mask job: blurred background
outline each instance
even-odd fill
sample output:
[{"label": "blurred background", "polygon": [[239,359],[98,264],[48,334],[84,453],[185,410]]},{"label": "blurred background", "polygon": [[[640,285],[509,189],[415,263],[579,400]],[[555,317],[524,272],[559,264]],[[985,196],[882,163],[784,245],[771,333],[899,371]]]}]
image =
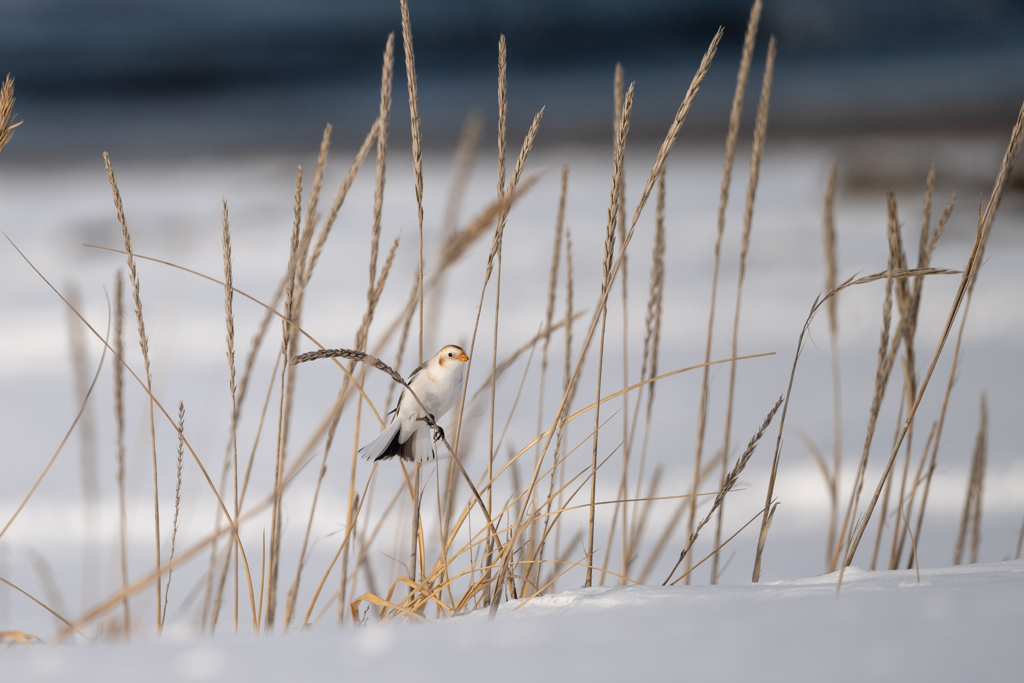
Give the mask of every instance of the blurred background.
[{"label": "blurred background", "polygon": [[[3,0],[0,4],[0,73],[15,76],[18,127],[0,159],[0,227],[59,289],[78,291],[83,312],[102,333],[120,257],[81,246],[124,247],[100,153],[111,153],[137,251],[216,275],[221,272],[220,201],[231,207],[236,286],[267,302],[286,267],[296,164],[311,174],[325,123],[335,127],[320,208],[333,196],[378,112],[381,56],[389,31],[397,34],[382,248],[402,239],[370,339],[403,308],[416,266],[416,212],[398,1]],[[728,355],[751,136],[769,33],[779,45],[743,304],[739,352],[777,355],[739,365],[731,461],[786,386],[798,333],[822,282],[821,203],[830,166],[838,162],[839,279],[886,268],[885,189],[895,188],[908,251],[915,257],[927,171],[936,168],[932,226],[955,188],[959,198],[933,262],[939,267],[962,268],[976,228],[979,194],[987,200],[1024,94],[1024,4],[1007,0],[766,0],[746,96],[725,233],[712,358]],[[561,166],[570,166],[567,218],[575,244],[576,310],[591,308],[598,293],[611,167],[612,72],[619,61],[636,87],[626,165],[626,204],[632,212],[663,137],[710,39],[724,25],[724,41],[667,164],[665,318],[659,367],[666,371],[703,361],[724,143],[749,4],[746,0],[411,1],[424,145],[425,251],[428,271],[442,247],[455,145],[471,112],[480,116],[479,147],[456,220],[463,225],[494,198],[497,36],[508,37],[509,164],[536,110],[547,107],[527,169],[544,175],[509,216],[498,361],[531,337],[543,319]],[[1012,557],[1024,508],[1024,467],[1017,424],[1024,405],[1021,342],[1024,337],[1024,174],[1018,164],[997,219],[966,331],[920,548],[922,566],[948,566],[960,518],[982,391],[989,396],[989,438],[981,560]],[[0,573],[74,614],[118,586],[110,357],[88,411],[41,487],[0,543]],[[74,348],[82,329],[11,247],[4,245],[0,260],[0,522],[5,523],[65,435],[103,348],[88,335]],[[154,388],[170,411],[184,399],[187,432],[206,462],[221,462],[229,419],[222,289],[162,266],[141,262],[139,271],[153,358]],[[828,507],[825,485],[801,438],[830,454],[833,431],[827,322],[814,324],[794,387],[777,492],[782,500],[765,553],[764,581],[821,573]],[[371,151],[342,209],[305,303],[305,327],[327,347],[350,346],[364,307],[374,175]],[[838,305],[843,396],[842,481],[848,486],[860,455],[873,388],[883,287],[877,284],[845,292]],[[700,376],[690,373],[658,384],[649,467],[664,466],[663,495],[689,490]],[[152,567],[152,498],[147,404],[138,386],[127,387],[130,576]],[[470,340],[489,239],[484,237],[449,275],[445,304],[428,328],[425,351]],[[330,462],[317,513],[310,572],[324,569],[345,516],[353,416],[346,415],[338,458]],[[652,200],[630,245],[627,377],[637,380],[653,238]],[[337,391],[340,377],[333,367],[314,365],[300,371],[290,449],[300,447]],[[726,530],[735,530],[762,505],[775,432],[773,425],[726,509]],[[929,361],[959,278],[930,278],[922,304],[917,365]],[[214,503],[197,468],[185,461],[181,539],[195,540],[212,526]],[[524,446],[535,431],[539,359],[534,358],[504,449]],[[157,424],[165,558],[173,506],[176,436]],[[286,496],[286,547],[296,552],[316,477],[310,466]],[[0,627],[45,631],[51,617],[0,586]],[[876,483],[897,422],[898,366],[876,431],[867,487]],[[205,560],[176,575],[169,618],[191,623]],[[386,527],[374,558],[381,583],[390,584],[408,550],[405,529]],[[242,432],[249,448],[273,365],[274,341],[258,359]],[[947,348],[920,410],[914,467],[949,378],[951,349]],[[728,375],[724,365],[712,373],[706,459],[721,443]],[[615,289],[605,367],[612,391],[622,387],[621,293]],[[734,541],[735,558],[722,582],[748,582],[756,533],[752,527]],[[263,311],[236,297],[238,363]],[[512,412],[525,358],[499,383],[499,419]],[[274,443],[266,438],[255,451],[254,486],[269,487]],[[477,359],[490,361],[493,293],[485,301]],[[685,539],[678,528],[650,579],[659,583]],[[674,502],[654,507],[645,549],[669,519]],[[403,485],[395,467],[378,473],[381,502]],[[471,472],[482,472],[485,420],[466,459]],[[143,629],[152,623],[148,590],[132,604]],[[856,563],[866,567],[877,529],[874,518]],[[142,367],[128,305],[129,363]],[[561,381],[549,372],[545,405],[553,412]],[[616,478],[599,481],[599,499],[615,499]],[[370,390],[382,408],[388,385],[378,377]],[[258,547],[262,517],[248,529],[247,545]],[[562,339],[555,339],[551,364],[560,368]],[[556,317],[564,312],[565,288],[560,279]],[[294,574],[290,563],[282,571],[282,593]],[[480,426],[486,400],[470,412]],[[363,414],[363,435],[378,428]],[[590,428],[571,428],[574,443]],[[693,577],[708,583],[706,564]]]},{"label": "blurred background", "polygon": [[[19,111],[27,121],[9,155],[93,153],[96,144],[112,151],[165,154],[304,148],[330,120],[341,140],[357,144],[374,111],[381,53],[388,32],[401,29],[396,3],[341,0],[250,1],[246,0],[4,0],[0,28],[0,68],[17,75]],[[692,74],[690,69],[719,25],[726,27],[718,59],[687,125],[693,133],[721,136],[750,5],[746,0],[476,0],[423,0],[412,5],[426,145],[454,144],[462,119],[471,108],[492,112],[497,38],[503,32],[508,40],[512,115],[527,116],[547,104],[544,134],[547,140],[593,141],[607,135],[610,71],[619,60],[638,85],[632,128],[635,137],[659,138]],[[1024,81],[1024,4],[1010,0],[776,0],[765,4],[760,33],[777,35],[780,47],[772,109],[772,130],[775,137],[887,131],[959,133],[1000,130],[1016,109]],[[404,89],[404,70],[398,69],[395,88]],[[396,125],[403,119],[403,107],[395,108]]]}]

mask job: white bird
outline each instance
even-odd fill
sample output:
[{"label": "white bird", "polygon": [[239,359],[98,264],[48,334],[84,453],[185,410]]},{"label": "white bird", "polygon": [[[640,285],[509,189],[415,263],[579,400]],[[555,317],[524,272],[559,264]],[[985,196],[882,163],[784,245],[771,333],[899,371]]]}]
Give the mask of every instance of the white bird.
[{"label": "white bird", "polygon": [[359,454],[367,460],[376,461],[398,456],[404,460],[422,462],[433,459],[435,455],[431,431],[424,418],[428,412],[436,420],[449,411],[460,397],[464,379],[464,363],[469,360],[462,348],[448,344],[433,357],[414,370],[408,380],[408,384],[419,400],[411,396],[408,388],[404,389],[394,411],[395,415],[388,427],[378,436],[359,450]]}]

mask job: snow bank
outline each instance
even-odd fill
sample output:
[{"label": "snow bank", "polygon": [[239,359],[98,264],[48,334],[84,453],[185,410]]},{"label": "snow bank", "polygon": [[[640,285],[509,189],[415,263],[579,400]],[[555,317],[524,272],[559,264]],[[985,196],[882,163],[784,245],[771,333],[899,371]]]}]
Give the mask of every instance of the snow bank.
[{"label": "snow bank", "polygon": [[870,572],[854,568],[846,572],[841,595],[835,596],[836,575],[744,586],[635,587],[582,589],[503,606],[494,622],[484,612],[426,625],[398,625],[340,630],[324,625],[309,633],[257,638],[250,636],[176,637],[119,644],[16,647],[0,653],[0,678],[10,682],[229,681],[409,680],[428,681],[480,679],[490,681],[557,680],[611,681],[700,679],[778,681],[833,680],[1019,681],[1024,661],[1024,560],[922,571],[919,585],[913,571]]}]

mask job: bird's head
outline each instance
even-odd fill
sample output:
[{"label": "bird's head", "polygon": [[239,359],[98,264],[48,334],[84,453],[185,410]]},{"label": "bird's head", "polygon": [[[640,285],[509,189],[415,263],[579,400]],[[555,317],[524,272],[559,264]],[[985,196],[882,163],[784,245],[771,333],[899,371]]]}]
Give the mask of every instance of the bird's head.
[{"label": "bird's head", "polygon": [[436,355],[434,359],[439,367],[445,370],[451,371],[462,367],[462,364],[469,360],[469,358],[461,347],[454,345],[447,345],[440,350]]}]

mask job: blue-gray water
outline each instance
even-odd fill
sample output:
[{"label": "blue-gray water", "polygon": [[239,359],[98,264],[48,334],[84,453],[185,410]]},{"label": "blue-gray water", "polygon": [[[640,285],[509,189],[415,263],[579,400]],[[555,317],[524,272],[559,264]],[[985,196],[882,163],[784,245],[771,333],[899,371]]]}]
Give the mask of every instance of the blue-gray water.
[{"label": "blue-gray water", "polygon": [[[376,115],[381,56],[388,33],[397,31],[394,128],[399,140],[408,130],[398,2],[244,2],[225,0],[174,2],[6,2],[0,10],[0,69],[17,77],[18,111],[26,122],[5,155],[93,154],[97,148],[137,154],[177,154],[304,149],[315,142],[325,121],[334,123],[337,140],[356,145]],[[544,135],[549,141],[587,141],[607,137],[610,124],[612,69],[620,60],[638,89],[632,124],[633,138],[659,139],[677,107],[704,50],[720,25],[726,29],[719,53],[687,125],[693,133],[718,138],[725,128],[749,5],[745,0],[529,2],[413,1],[411,7],[426,145],[453,144],[464,116],[476,108],[493,127],[498,35],[508,36],[509,106],[513,119],[526,119],[546,105]],[[750,91],[755,94],[769,33],[780,41],[770,124],[776,136],[888,130],[963,132],[1001,130],[1002,121],[1016,112],[1024,87],[1024,5],[999,0],[927,2],[769,0],[764,8]],[[754,95],[749,96],[748,119],[752,120]]]}]

